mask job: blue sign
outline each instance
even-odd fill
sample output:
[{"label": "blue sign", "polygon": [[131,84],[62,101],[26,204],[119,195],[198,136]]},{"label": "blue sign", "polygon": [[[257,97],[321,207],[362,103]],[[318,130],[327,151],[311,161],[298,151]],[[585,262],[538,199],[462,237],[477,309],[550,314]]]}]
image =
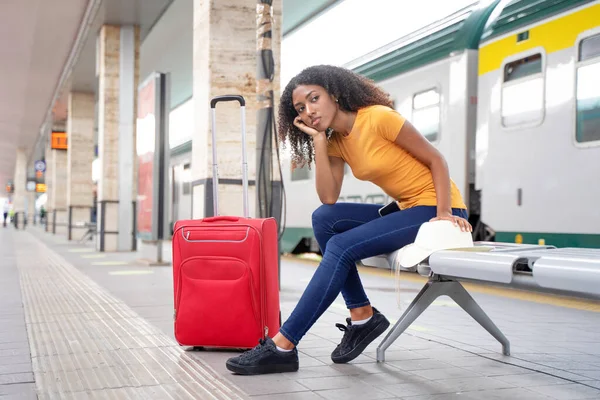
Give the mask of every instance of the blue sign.
[{"label": "blue sign", "polygon": [[45,172],[46,168],[46,164],[45,161],[41,160],[37,160],[34,164],[34,167],[36,171]]}]

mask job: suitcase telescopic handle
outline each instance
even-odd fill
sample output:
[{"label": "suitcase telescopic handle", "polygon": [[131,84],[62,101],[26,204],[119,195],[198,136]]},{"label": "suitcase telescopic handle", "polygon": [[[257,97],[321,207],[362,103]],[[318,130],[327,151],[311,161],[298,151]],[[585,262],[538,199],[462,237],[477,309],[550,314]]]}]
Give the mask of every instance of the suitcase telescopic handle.
[{"label": "suitcase telescopic handle", "polygon": [[243,96],[237,95],[222,95],[224,96],[220,96],[214,97],[211,101],[211,108],[215,108],[217,103],[227,101],[238,101],[240,104],[240,106],[245,107],[245,100]]},{"label": "suitcase telescopic handle", "polygon": [[218,174],[217,155],[216,142],[217,144],[216,127],[216,104],[220,102],[231,101],[238,101],[240,105],[241,113],[242,145],[242,175],[243,197],[243,203],[244,217],[249,218],[248,179],[248,169],[246,149],[246,129],[245,106],[245,99],[239,95],[224,95],[215,97],[211,101],[212,131],[213,176],[213,205],[214,215],[218,217],[218,186],[219,178]]}]

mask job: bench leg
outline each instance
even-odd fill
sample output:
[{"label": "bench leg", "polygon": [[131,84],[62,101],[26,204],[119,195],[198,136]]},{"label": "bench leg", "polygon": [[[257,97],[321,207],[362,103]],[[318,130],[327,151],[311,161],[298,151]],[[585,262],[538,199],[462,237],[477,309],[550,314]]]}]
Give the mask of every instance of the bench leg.
[{"label": "bench leg", "polygon": [[456,281],[447,282],[449,285],[447,295],[450,297],[464,310],[484,328],[495,338],[502,344],[504,355],[510,355],[510,344],[508,340],[496,325],[492,321],[460,283]]},{"label": "bench leg", "polygon": [[385,361],[385,351],[427,308],[435,299],[441,295],[445,294],[442,286],[445,282],[428,281],[414,299],[394,326],[388,333],[377,349],[377,362],[381,362]]},{"label": "bench leg", "polygon": [[450,297],[494,337],[503,345],[503,354],[510,355],[510,345],[508,340],[468,293],[460,283],[456,281],[447,281],[429,280],[417,295],[394,326],[388,333],[377,349],[377,362],[385,362],[385,352],[391,345],[428,307],[439,296],[446,295]]}]

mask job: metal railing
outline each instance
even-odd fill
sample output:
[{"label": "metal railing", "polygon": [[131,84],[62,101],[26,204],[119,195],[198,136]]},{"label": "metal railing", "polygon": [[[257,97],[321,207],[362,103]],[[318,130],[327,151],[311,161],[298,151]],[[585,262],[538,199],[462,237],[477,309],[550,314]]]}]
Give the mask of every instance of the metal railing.
[{"label": "metal railing", "polygon": [[[105,234],[118,235],[119,231],[105,231],[106,223],[106,204],[119,204],[119,200],[102,200],[98,201],[100,213],[100,222],[98,234],[99,236],[99,250],[104,253],[105,249]],[[132,203],[132,233],[131,231],[132,240],[131,251],[137,251],[136,228],[137,205],[134,200]]]},{"label": "metal railing", "polygon": [[[68,208],[68,240],[72,240],[72,234],[73,228],[88,228],[93,221],[93,216],[94,206],[70,205]],[[89,209],[89,217],[88,221],[84,221],[84,225],[76,224],[73,223],[73,209]]]},{"label": "metal railing", "polygon": [[69,211],[65,208],[60,208],[52,210],[53,219],[52,224],[52,233],[55,234],[56,234],[56,227],[59,226],[63,226],[67,227],[68,223],[57,223],[57,213],[60,212],[65,212]]}]

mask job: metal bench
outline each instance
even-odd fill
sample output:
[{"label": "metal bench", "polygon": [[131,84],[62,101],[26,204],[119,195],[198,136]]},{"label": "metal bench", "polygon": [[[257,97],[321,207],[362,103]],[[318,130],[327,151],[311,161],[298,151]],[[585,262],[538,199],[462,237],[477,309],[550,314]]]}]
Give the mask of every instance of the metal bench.
[{"label": "metal bench", "polygon": [[92,222],[80,222],[82,223],[77,223],[73,225],[85,228],[86,228],[86,232],[83,235],[78,241],[78,243],[82,243],[86,241],[87,240],[92,240],[95,235],[96,235],[97,231],[97,227],[96,223]]},{"label": "metal bench", "polygon": [[[447,295],[502,344],[503,354],[510,355],[510,344],[508,340],[461,284],[459,279],[543,288],[582,294],[600,295],[600,249],[568,248],[556,248],[552,246],[529,245],[489,242],[475,242],[475,246],[469,249],[437,251],[416,267],[417,273],[430,278],[377,348],[377,362],[385,362],[385,351],[428,307],[438,296]],[[394,258],[394,252],[386,256],[392,270],[399,269],[398,260]]]}]

